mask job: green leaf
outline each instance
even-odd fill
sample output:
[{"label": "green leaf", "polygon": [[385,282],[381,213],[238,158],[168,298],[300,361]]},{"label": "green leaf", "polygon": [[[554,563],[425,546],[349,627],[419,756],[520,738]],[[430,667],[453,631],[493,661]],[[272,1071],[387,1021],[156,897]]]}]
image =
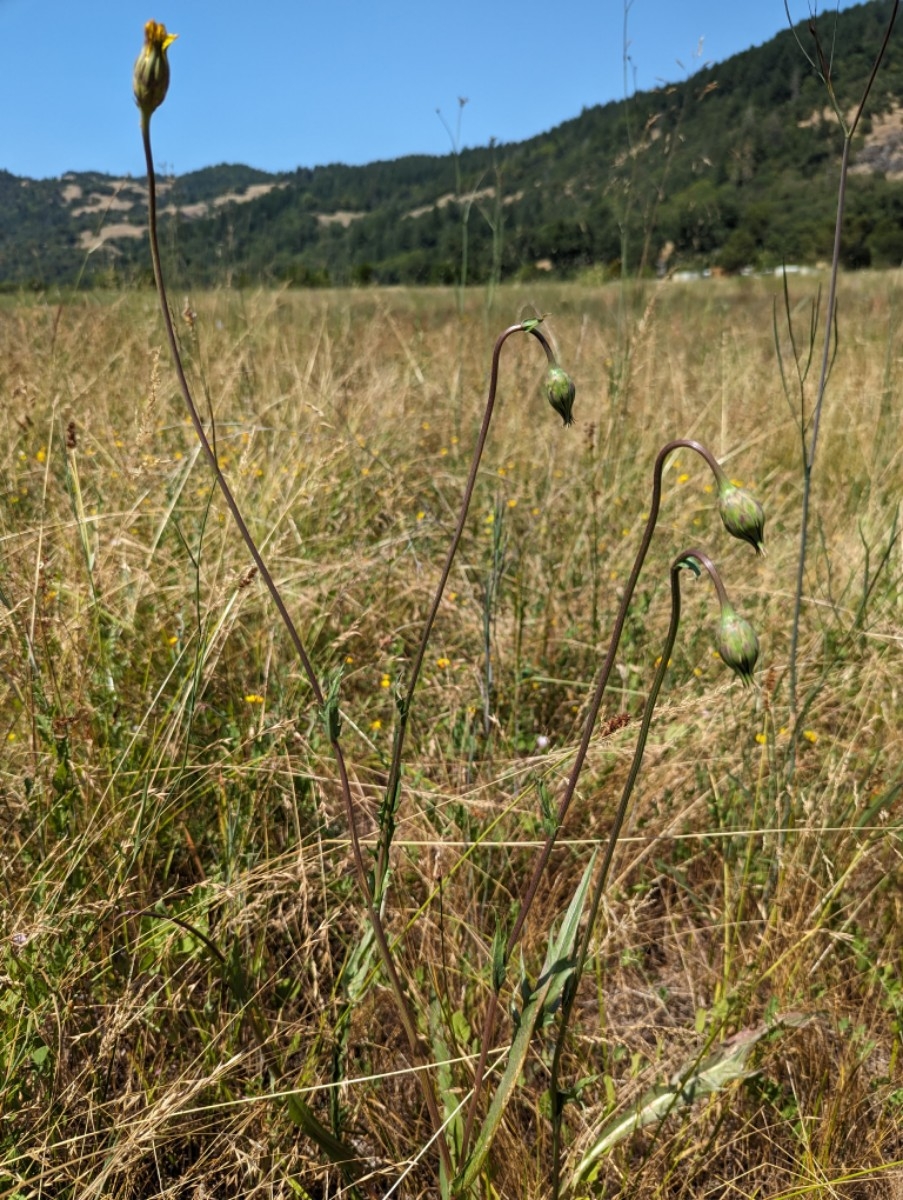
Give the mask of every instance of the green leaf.
[{"label": "green leaf", "polygon": [[540,803],[541,821],[543,832],[547,835],[554,834],[558,828],[558,821],[556,808],[552,797],[544,780],[537,779],[537,789]]},{"label": "green leaf", "polygon": [[527,1058],[534,1031],[556,1008],[564,988],[574,970],[577,935],[596,859],[595,851],[568,908],[559,931],[551,936],[541,974],[525,1003],[502,1077],[473,1149],[463,1170],[455,1182],[455,1194],[462,1194],[474,1183],[481,1170],[505,1112],[512,1098]]},{"label": "green leaf", "polygon": [[507,938],[504,927],[501,923],[496,928],[494,933],[491,953],[492,973],[492,988],[498,994],[504,984],[507,968],[506,950]]},{"label": "green leaf", "polygon": [[321,711],[327,737],[332,742],[338,741],[341,731],[341,717],[339,703],[339,692],[342,675],[341,668],[330,676],[327,687],[327,693]]},{"label": "green leaf", "polygon": [[674,1075],[669,1083],[651,1089],[626,1111],[605,1124],[571,1176],[570,1190],[585,1181],[592,1182],[598,1172],[599,1160],[615,1146],[637,1130],[662,1121],[677,1109],[689,1106],[701,1097],[718,1092],[734,1082],[745,1079],[757,1072],[747,1069],[747,1059],[755,1045],[764,1037],[783,1029],[799,1027],[810,1019],[798,1014],[788,1014],[772,1023],[741,1031],[721,1044],[717,1050],[702,1061],[695,1059]]}]

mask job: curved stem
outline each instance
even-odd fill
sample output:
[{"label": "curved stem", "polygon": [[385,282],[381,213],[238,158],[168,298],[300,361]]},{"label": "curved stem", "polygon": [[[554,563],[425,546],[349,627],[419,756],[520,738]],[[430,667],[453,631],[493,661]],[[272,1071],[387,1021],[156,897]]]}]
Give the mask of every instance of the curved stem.
[{"label": "curved stem", "polygon": [[[456,524],[433,600],[423,628],[420,641],[411,666],[406,690],[398,705],[399,715],[395,731],[392,760],[385,792],[385,804],[389,812],[394,812],[397,804],[404,745],[411,705],[422,667],[427,647],[465,526],[495,405],[501,348],[511,335],[518,332],[530,332],[542,345],[550,364],[555,364],[556,360],[550,344],[532,321],[511,325],[498,336],[493,351],[488,395],[481,426],[475,446]],[[374,877],[374,894],[379,900],[387,868],[391,837],[391,825],[386,836],[381,835]]]},{"label": "curved stem", "polygon": [[[218,462],[215,451],[208,438],[190,390],[184,370],[167,299],[160,258],[157,231],[155,178],[150,136],[150,118],[142,113],[141,128],[148,178],[148,213],[150,246],[155,280],[171,354],[182,394],[196,434],[233,518],[285,625],[317,703],[322,707],[327,701],[299,634],[277,586],[256,544]],[[347,768],[337,735],[330,732],[329,739],[336,760],[358,885],[362,894],[380,958],[390,982],[399,1015],[412,1056],[416,1059],[427,1059],[403,985],[400,978],[368,880],[362,853]],[[426,1071],[417,1071],[444,1168],[450,1177],[453,1173],[451,1157],[436,1097]]]},{"label": "curved stem", "polygon": [[550,1090],[553,1131],[553,1200],[557,1200],[560,1192],[560,1150],[563,1104],[558,1084],[562,1054],[579,985],[585,967],[601,901],[604,895],[614,854],[643,758],[653,714],[675,642],[681,614],[680,571],[689,565],[688,559],[696,559],[712,577],[721,605],[727,602],[725,590],[717,570],[708,555],[696,547],[673,559],[670,570],[671,598],[671,617],[660,660],[646,703],[631,765],[609,835],[603,859],[599,866],[588,917],[574,971],[568,983],[563,1002],[559,1030],[550,1071]]},{"label": "curved stem", "polygon": [[[650,545],[660,510],[663,468],[668,457],[675,449],[688,448],[699,454],[711,468],[719,485],[725,477],[723,469],[708,449],[694,439],[674,439],[663,446],[656,459],[653,470],[653,487],[649,514],[639,548],[619,606],[606,655],[601,667],[586,719],[580,744],[558,807],[555,827],[547,836],[537,858],[506,945],[505,958],[506,964],[518,942],[539,888],[541,879],[557,840],[558,833],[568,812],[588,751],[626,620],[630,603]],[[479,1060],[476,1067],[475,1084],[466,1120],[462,1156],[466,1154],[473,1128],[489,1050],[494,1034],[500,995],[499,991],[493,991],[490,997],[483,1029]]]}]

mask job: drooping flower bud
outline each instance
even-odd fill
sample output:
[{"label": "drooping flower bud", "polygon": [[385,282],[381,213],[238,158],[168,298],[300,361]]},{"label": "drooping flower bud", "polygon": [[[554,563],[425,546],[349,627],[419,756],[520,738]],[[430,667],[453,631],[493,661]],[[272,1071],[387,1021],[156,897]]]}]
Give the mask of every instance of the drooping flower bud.
[{"label": "drooping flower bud", "polygon": [[718,651],[725,664],[736,672],[745,684],[751,683],[759,651],[758,638],[750,623],[738,615],[729,603],[723,603],[722,607],[718,637]]},{"label": "drooping flower bud", "polygon": [[135,63],[133,77],[133,87],[135,98],[145,120],[162,104],[169,86],[170,72],[166,51],[178,35],[168,33],[164,25],[151,20],[146,23],[144,45]]},{"label": "drooping flower bud", "polygon": [[747,490],[733,484],[725,478],[719,484],[719,511],[726,530],[733,536],[749,543],[755,550],[757,554],[764,555],[764,530],[765,514],[761,505]]},{"label": "drooping flower bud", "polygon": [[551,365],[548,370],[545,382],[546,392],[550,403],[553,408],[562,418],[565,426],[570,426],[573,422],[572,410],[575,393],[575,386],[573,381],[567,373],[559,365]]}]

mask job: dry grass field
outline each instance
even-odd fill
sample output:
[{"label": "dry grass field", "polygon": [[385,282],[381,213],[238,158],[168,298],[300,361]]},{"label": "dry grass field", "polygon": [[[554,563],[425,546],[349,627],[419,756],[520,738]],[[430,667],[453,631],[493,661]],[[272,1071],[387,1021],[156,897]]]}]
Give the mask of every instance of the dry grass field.
[{"label": "dry grass field", "polygon": [[[0,324],[4,435],[0,444],[0,849],[0,1197],[65,1199],[439,1196],[438,1161],[416,1072],[429,1069],[456,1145],[492,986],[493,938],[509,921],[544,834],[540,795],[561,790],[648,508],[654,457],[670,438],[698,438],[765,504],[767,559],[725,534],[707,467],[689,451],[675,452],[665,469],[662,514],[573,805],[504,985],[481,1115],[499,1082],[522,970],[532,981],[595,847],[605,843],[669,620],[669,562],[687,546],[705,547],[762,644],[753,688],[744,688],[714,653],[718,603],[707,579],[683,579],[683,618],[580,991],[565,1056],[564,1194],[576,1197],[898,1197],[903,1195],[903,927],[900,794],[903,781],[900,518],[903,277],[873,274],[840,279],[839,337],[819,446],[800,640],[798,710],[790,711],[788,667],[802,490],[798,389],[787,402],[773,332],[792,363],[780,281],[744,279],[636,287],[525,286],[470,296],[462,322],[449,292],[218,292],[189,297],[178,321],[188,372],[223,466],[323,681],[341,674],[342,736],[365,854],[376,842],[400,685],[437,583],[485,400],[491,346],[502,327],[538,313],[577,389],[574,426],[565,429],[542,393],[545,359],[531,337],[511,338],[502,351],[498,404],[470,515],[412,708],[384,919],[428,1055],[413,1063],[365,921],[330,743],[291,645],[206,468],[180,401],[153,293],[2,301]],[[553,1021],[539,1029],[473,1195],[510,1200],[548,1196]],[[293,1096],[360,1157],[356,1189],[307,1133]],[[601,1140],[650,1090],[680,1080],[656,1119]],[[797,349],[803,354],[817,279],[790,282]]]}]

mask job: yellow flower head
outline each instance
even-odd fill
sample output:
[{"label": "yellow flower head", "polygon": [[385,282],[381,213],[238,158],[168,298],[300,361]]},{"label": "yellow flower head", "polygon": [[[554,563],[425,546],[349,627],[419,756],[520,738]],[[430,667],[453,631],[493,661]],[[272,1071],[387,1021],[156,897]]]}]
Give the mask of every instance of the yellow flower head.
[{"label": "yellow flower head", "polygon": [[133,88],[136,101],[145,120],[162,104],[169,86],[170,72],[166,51],[178,35],[168,33],[164,25],[153,20],[146,22],[144,46],[135,63],[133,78]]}]

